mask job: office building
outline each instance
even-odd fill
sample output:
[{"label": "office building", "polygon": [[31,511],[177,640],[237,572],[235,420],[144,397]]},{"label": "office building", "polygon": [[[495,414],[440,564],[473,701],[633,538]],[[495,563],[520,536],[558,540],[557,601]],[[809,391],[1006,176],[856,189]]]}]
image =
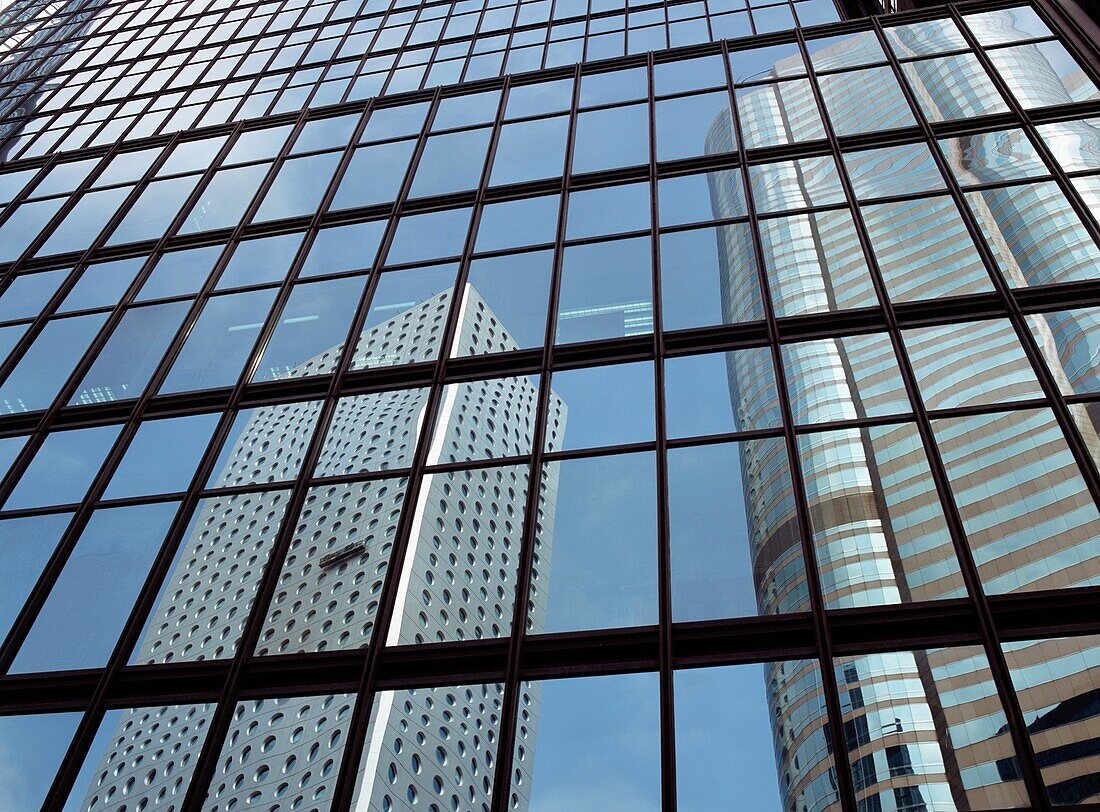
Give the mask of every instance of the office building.
[{"label": "office building", "polygon": [[938,3],[537,0],[132,3],[13,3],[3,12],[0,75],[0,468],[0,806],[23,810],[650,810],[775,809],[789,812],[1047,809],[1099,801],[1100,489],[1096,356],[1100,348],[1100,64],[1091,9],[1068,0]]}]

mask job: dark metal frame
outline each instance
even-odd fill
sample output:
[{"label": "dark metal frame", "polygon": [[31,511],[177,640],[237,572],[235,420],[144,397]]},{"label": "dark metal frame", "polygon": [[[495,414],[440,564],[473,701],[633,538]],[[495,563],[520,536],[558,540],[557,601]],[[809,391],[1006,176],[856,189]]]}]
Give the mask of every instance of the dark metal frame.
[{"label": "dark metal frame", "polygon": [[[3,513],[4,517],[74,510],[70,525],[0,650],[0,672],[9,667],[142,419],[224,411],[192,482],[183,493],[114,501],[110,505],[179,500],[178,513],[107,665],[101,669],[0,677],[0,714],[86,710],[44,806],[50,810],[63,805],[106,710],[159,703],[218,702],[183,808],[200,808],[237,700],[348,691],[357,694],[332,808],[349,808],[373,699],[383,689],[500,681],[505,687],[493,797],[494,812],[508,808],[515,716],[523,680],[655,670],[660,676],[663,805],[676,809],[673,674],[677,668],[795,658],[819,662],[843,809],[854,812],[855,804],[832,658],[873,652],[959,645],[982,645],[1005,708],[1032,808],[1050,808],[1000,643],[1042,637],[1100,633],[1100,587],[986,597],[931,430],[932,419],[1042,406],[1051,408],[1094,498],[1100,499],[1100,477],[1065,404],[1100,401],[1100,395],[1062,397],[1028,334],[1024,314],[1100,303],[1100,282],[1009,290],[941,155],[932,151],[997,290],[914,305],[891,305],[842,161],[837,161],[847,202],[882,305],[878,308],[779,318],[772,307],[756,223],[767,216],[748,209],[766,314],[763,323],[729,325],[570,345],[554,345],[562,250],[564,239],[569,192],[619,182],[649,180],[652,227],[652,252],[655,325],[661,324],[659,232],[687,229],[659,227],[656,177],[719,169],[738,171],[747,184],[750,165],[874,146],[913,143],[1009,125],[1025,128],[1058,185],[1098,243],[1100,228],[1034,129],[1037,123],[1100,114],[1100,102],[1030,112],[1018,108],[974,41],[969,43],[1008,101],[1012,113],[963,122],[927,123],[905,82],[899,81],[918,125],[882,134],[839,137],[831,127],[812,69],[809,79],[827,131],[825,141],[749,150],[739,136],[737,153],[657,163],[652,149],[648,166],[571,175],[581,75],[677,58],[730,52],[737,45],[797,42],[806,57],[806,36],[799,30],[732,43],[720,42],[533,73],[265,118],[263,124],[292,123],[295,135],[313,117],[364,111],[350,143],[355,143],[373,109],[424,99],[433,102],[396,202],[336,214],[326,212],[353,153],[346,149],[317,213],[259,225],[249,221],[291,149],[287,139],[237,227],[183,238],[173,235],[245,125],[202,128],[201,135],[230,135],[163,238],[105,250],[101,244],[168,155],[166,149],[134,187],[95,245],[77,255],[32,259],[34,245],[5,275],[109,258],[147,256],[144,266],[52,404],[43,412],[0,417],[0,436],[32,435],[0,488],[4,500],[50,430],[123,422],[123,429],[81,504]],[[458,327],[456,308],[449,312],[439,360],[390,369],[352,370],[348,351],[330,376],[265,383],[249,382],[320,226],[389,216],[378,255],[384,258],[403,214],[472,204],[474,217],[460,257],[457,286],[467,278],[482,204],[538,194],[559,194],[562,208],[553,245],[555,261],[543,348],[494,356],[451,358],[447,350]],[[533,372],[542,380],[533,448],[527,456],[428,467],[426,425],[410,468],[359,477],[407,477],[407,491],[370,645],[364,650],[253,657],[276,583],[338,396],[428,385],[428,414],[435,414],[445,384]],[[807,498],[796,467],[798,435],[814,431],[912,421],[921,435],[970,597],[937,602],[826,611],[816,572]],[[321,415],[299,476],[291,482],[240,490],[290,489],[290,501],[234,657],[224,660],[145,666],[126,665],[199,501],[212,493],[204,487],[239,407],[311,399],[322,400]],[[812,612],[681,624],[672,620],[666,450],[756,436],[782,437],[791,465]],[[658,491],[659,622],[655,626],[530,636],[524,634],[539,485],[544,461],[634,451],[656,451]],[[244,369],[232,388],[167,396],[154,395],[231,253],[224,251],[144,393],[135,401],[71,407],[65,405],[164,250],[302,230],[305,236]],[[382,645],[391,618],[419,489],[425,474],[511,463],[531,466],[511,636],[502,639],[392,647]],[[927,410],[900,340],[901,328],[991,318],[1009,318],[1044,390],[1043,400],[942,411]],[[793,340],[881,331],[891,338],[914,411],[912,415],[801,427],[793,419],[778,347]],[[664,358],[748,346],[770,348],[784,417],[783,430],[680,439],[665,436]],[[654,360],[655,435],[653,442],[552,454],[542,450],[553,370],[628,360]],[[563,179],[490,188],[489,174],[511,86],[554,76],[575,78]],[[409,201],[412,179],[441,98],[472,89],[502,89],[488,155],[477,190]],[[1066,0],[1035,0],[1039,9],[1097,79],[1100,69],[1087,18],[1067,16]],[[344,346],[357,339],[381,274],[369,275]],[[822,26],[814,35],[882,29],[878,19]],[[40,316],[0,371],[6,377],[45,322]],[[180,134],[128,142],[127,149],[180,143]],[[71,152],[67,158],[118,155],[117,145]],[[48,170],[58,163],[57,155],[10,165]],[[908,21],[943,15],[937,6],[891,18]],[[94,172],[54,217],[55,225],[95,179]],[[964,5],[966,11],[1018,4],[996,0]],[[75,282],[75,275],[50,301],[51,313]],[[647,97],[653,143],[653,70]],[[889,67],[901,81],[901,65],[887,48]]]}]

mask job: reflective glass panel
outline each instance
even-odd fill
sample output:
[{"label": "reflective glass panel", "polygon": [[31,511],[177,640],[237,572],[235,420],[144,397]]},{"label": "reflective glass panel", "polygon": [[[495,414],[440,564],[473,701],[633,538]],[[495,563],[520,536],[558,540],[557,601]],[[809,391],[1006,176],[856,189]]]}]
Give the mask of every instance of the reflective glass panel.
[{"label": "reflective glass panel", "polygon": [[[660,809],[660,749],[658,675],[647,673],[553,680],[523,684],[511,795],[523,799],[530,812],[551,812],[562,809],[634,810],[638,812],[655,812]],[[575,757],[578,752],[587,753],[585,759]]]},{"label": "reflective glass panel", "polygon": [[345,735],[355,698],[353,694],[249,700],[238,703],[209,788],[204,810],[233,808],[244,802],[278,807],[282,798],[290,808],[327,801],[332,795],[346,739]]},{"label": "reflective glass panel", "polygon": [[949,806],[977,809],[1004,809],[1029,805],[1004,714],[984,651],[976,645],[967,647],[906,651],[834,659],[834,664],[849,747],[860,755],[851,761],[852,774],[860,803],[886,806],[895,803],[900,789],[891,786],[894,776],[905,774],[904,798],[926,807]]},{"label": "reflective glass panel", "polygon": [[652,283],[652,248],[649,236],[631,239],[588,244],[566,248],[563,255],[556,327],[556,342],[565,343],[624,336],[643,335],[653,331]]},{"label": "reflective glass panel", "polygon": [[[544,463],[542,473],[548,504],[545,519],[539,523],[529,596],[532,633],[647,625],[657,622],[656,472],[654,454],[646,452]],[[616,488],[606,488],[608,482],[616,482]]]},{"label": "reflective glass panel", "polygon": [[180,803],[186,793],[198,754],[206,738],[207,727],[214,710],[214,704],[130,708],[110,710],[105,714],[62,812],[85,812],[99,807],[122,795],[122,787],[130,788],[124,797],[136,804],[152,804],[158,800]]},{"label": "reflective glass panel", "polygon": [[219,386],[227,386],[235,383],[255,343],[277,292],[269,289],[209,298],[191,330],[160,391],[175,392]]},{"label": "reflective glass panel", "polygon": [[48,435],[4,504],[5,510],[74,503],[80,501],[113,444],[121,428],[118,424],[98,427],[55,432]]},{"label": "reflective glass panel", "polygon": [[11,809],[34,809],[39,808],[48,791],[82,715],[78,712],[0,716],[0,749],[4,754],[5,765],[13,777],[5,782],[5,798]]},{"label": "reflective glass panel", "polygon": [[678,807],[684,809],[840,809],[832,773],[835,769],[831,752],[822,682],[817,664],[813,659],[675,671],[674,677],[676,762]]},{"label": "reflective glass panel", "polygon": [[261,357],[253,377],[254,381],[285,379],[326,373],[335,368],[366,282],[365,276],[354,276],[325,281],[299,284],[294,286]]},{"label": "reflective glass panel", "polygon": [[920,436],[912,423],[862,429],[848,429],[799,436],[798,444],[808,501],[820,580],[827,605],[832,608],[889,604],[965,596],[965,587]]},{"label": "reflective glass panel", "polygon": [[105,666],[178,507],[176,502],[97,510],[85,528],[39,613],[10,669],[12,673],[19,673]]}]

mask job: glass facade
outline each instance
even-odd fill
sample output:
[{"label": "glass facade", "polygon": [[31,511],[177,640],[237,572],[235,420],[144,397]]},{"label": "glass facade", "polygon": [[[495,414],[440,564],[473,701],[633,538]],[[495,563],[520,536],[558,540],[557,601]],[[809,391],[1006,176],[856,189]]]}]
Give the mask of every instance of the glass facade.
[{"label": "glass facade", "polygon": [[0,810],[86,812],[286,810],[949,812],[1100,804],[1100,61],[1083,11],[1059,0],[985,0],[896,11],[823,0],[572,0],[61,2],[14,0],[0,17]]}]

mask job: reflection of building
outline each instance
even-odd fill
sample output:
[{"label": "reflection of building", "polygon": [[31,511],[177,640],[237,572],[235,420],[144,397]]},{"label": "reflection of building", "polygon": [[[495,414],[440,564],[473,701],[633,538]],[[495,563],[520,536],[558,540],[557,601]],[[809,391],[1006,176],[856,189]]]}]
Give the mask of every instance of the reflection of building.
[{"label": "reflection of building", "polygon": [[[388,641],[391,645],[507,636],[510,629],[527,484],[527,467],[512,465],[427,475],[421,489]],[[314,486],[308,492],[259,641],[258,654],[358,648],[369,642],[407,483],[398,477]],[[185,543],[135,660],[142,664],[232,656],[289,497],[285,490],[206,498]],[[372,716],[357,810],[399,809],[413,795],[438,798],[449,808],[483,809],[490,791],[496,744],[492,731],[500,715],[503,685],[384,693]],[[343,743],[336,723],[347,715],[349,697],[312,697],[246,702],[240,706],[210,789],[209,808],[220,810],[284,798],[289,808],[330,791]],[[539,388],[525,377],[471,382],[449,390],[441,407],[428,463],[529,453]],[[407,466],[426,419],[424,390],[401,390],[349,397],[340,401],[327,434],[316,474],[320,476]],[[187,738],[176,726],[194,726],[193,714],[139,711],[128,711],[118,735],[152,748],[154,740],[178,742],[164,767],[119,748],[106,753],[85,798],[83,810],[118,809],[118,799],[181,799],[202,738]],[[239,435],[214,483],[218,487],[293,479],[319,414],[315,402],[257,408]],[[406,364],[432,334],[444,330],[449,294],[423,301],[363,334],[357,355]],[[478,294],[467,285],[457,340],[461,351],[476,342],[501,352],[516,346]],[[557,482],[544,477],[539,504],[541,532],[538,555],[546,568]],[[536,632],[545,620],[545,593],[533,599],[527,623]],[[565,405],[552,393],[551,417],[565,420]],[[289,372],[306,374],[336,347]],[[259,778],[277,770],[286,774],[283,784]],[[537,694],[526,694],[527,708],[537,713]]]},{"label": "reflection of building", "polygon": [[[10,137],[22,128],[35,109],[38,95],[54,87],[42,83],[43,78],[52,74],[64,63],[65,59],[80,43],[79,37],[104,3],[100,0],[55,3],[42,0],[15,0],[0,12],[0,56],[13,48],[26,49],[13,59],[0,59],[0,81],[7,85],[0,95],[0,141],[0,158],[5,158],[13,145]],[[65,21],[58,25],[58,15]]]},{"label": "reflection of building", "polygon": [[[861,810],[962,810],[1018,806],[1023,794],[996,691],[972,651],[954,649],[841,658],[835,663],[849,755]],[[805,482],[821,587],[827,607],[838,608],[950,598],[966,593],[922,441],[911,422],[829,431],[799,435],[799,460],[791,462]],[[991,593],[1090,585],[1100,581],[1100,523],[1091,497],[1049,411],[1023,411],[934,421],[934,430],[984,586]],[[850,215],[835,211],[762,218],[759,236],[772,305],[780,317],[876,304],[864,258]],[[969,193],[966,199],[1011,287],[1080,280],[1095,273],[1096,248],[1052,182],[1035,182]],[[992,289],[951,198],[942,195],[863,209],[890,296],[902,302]],[[813,424],[908,411],[889,338],[880,334],[786,344],[782,353],[793,412],[798,423]],[[1041,396],[1008,320],[970,325],[964,335],[948,328],[906,331],[904,343],[929,407],[996,403]],[[808,610],[805,581],[788,574],[800,555],[796,512],[781,442],[743,442],[742,465],[760,612]],[[811,663],[768,666],[780,783],[787,810],[839,809],[832,777],[824,702],[798,687],[812,675]],[[1028,718],[1039,761],[1060,803],[1080,803],[1100,792],[1100,768],[1091,749],[1059,746],[1059,725],[1095,714],[1090,693]],[[817,110],[797,83],[751,87],[737,97],[747,143],[785,142],[813,129]],[[728,322],[750,321],[759,310],[756,259],[748,224],[733,224],[717,229],[724,313]],[[994,86],[928,61],[912,79],[922,107],[958,119],[993,106]],[[1058,357],[1095,357],[1098,313],[1094,310],[1031,318],[1030,327],[1065,392],[1082,382],[1065,378]],[[997,171],[1021,151],[1016,132],[963,137],[943,145],[951,170],[975,184],[997,179]],[[831,157],[771,165],[752,180],[757,199],[783,194],[790,210],[812,207]],[[758,355],[735,352],[728,363],[730,395],[745,425],[758,425],[755,409],[769,407],[753,394],[767,390],[772,367]],[[1039,47],[1024,46],[1014,56],[1031,92],[1057,94],[1044,104],[1072,101]],[[832,99],[829,107],[867,132],[898,111],[854,97]],[[730,219],[744,213],[735,169],[711,176],[714,215]],[[720,116],[708,135],[708,152],[729,152],[734,144],[729,122]],[[1087,447],[1100,449],[1096,428],[1085,407],[1071,406]],[[1097,133],[1085,121],[1060,125],[1068,143],[1095,143]],[[817,55],[823,62],[870,41],[857,36]],[[865,183],[896,190],[892,168],[882,165]],[[1011,17],[986,16],[989,26],[1010,25]],[[1076,365],[1080,377],[1093,375],[1091,363]],[[988,374],[959,374],[963,363]],[[951,342],[966,341],[964,361]],[[1077,773],[1070,786],[1056,779]]]}]

